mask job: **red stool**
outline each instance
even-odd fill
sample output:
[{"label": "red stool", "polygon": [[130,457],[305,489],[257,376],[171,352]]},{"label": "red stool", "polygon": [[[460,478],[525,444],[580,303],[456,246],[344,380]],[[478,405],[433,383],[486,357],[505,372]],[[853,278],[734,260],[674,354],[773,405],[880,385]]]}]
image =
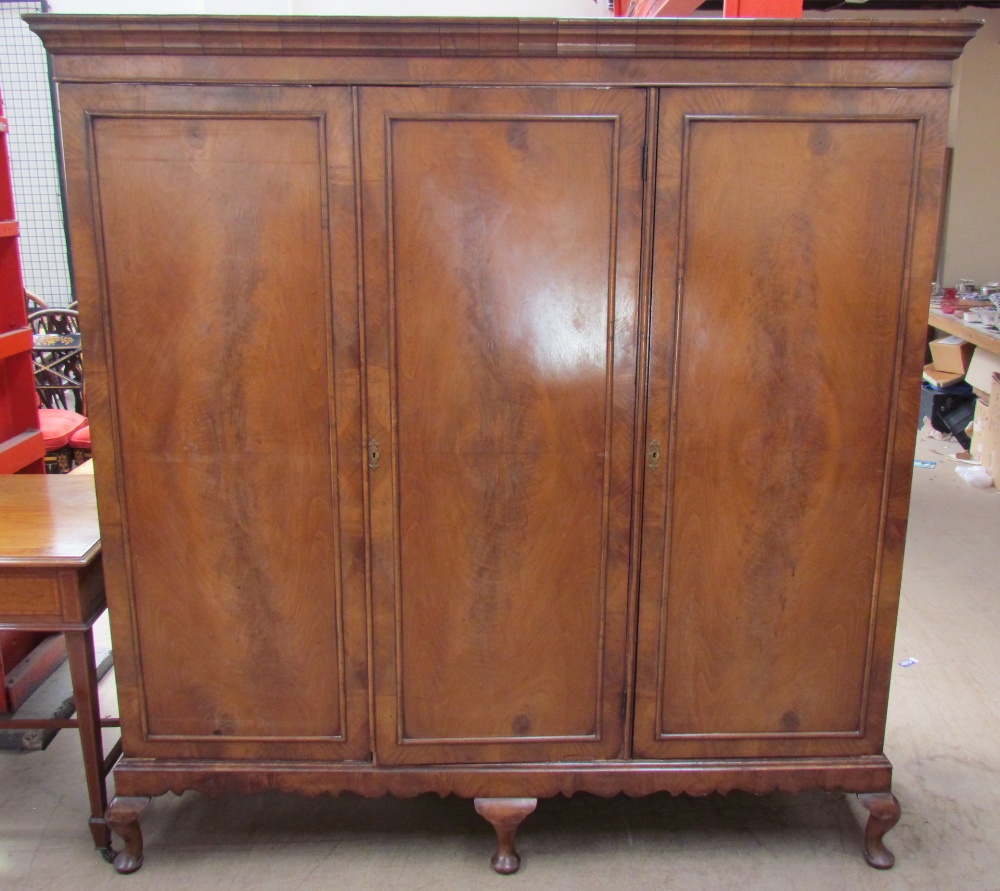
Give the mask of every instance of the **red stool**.
[{"label": "red stool", "polygon": [[[71,451],[70,438],[82,427],[89,427],[87,417],[66,409],[39,408],[38,412],[41,431],[46,450],[46,464],[56,464],[57,472],[64,473],[70,471]],[[89,449],[89,428],[87,441]]]}]

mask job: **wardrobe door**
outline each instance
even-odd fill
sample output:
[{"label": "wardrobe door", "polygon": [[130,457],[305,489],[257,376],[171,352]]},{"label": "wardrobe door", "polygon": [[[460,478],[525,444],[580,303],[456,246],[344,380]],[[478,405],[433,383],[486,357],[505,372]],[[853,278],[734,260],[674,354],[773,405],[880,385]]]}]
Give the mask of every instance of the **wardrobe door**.
[{"label": "wardrobe door", "polygon": [[634,748],[651,758],[875,754],[882,750],[926,321],[944,153],[948,93],[942,90],[714,90],[663,91],[659,115],[647,450],[658,442],[661,457],[646,468]]},{"label": "wardrobe door", "polygon": [[87,378],[126,755],[189,758],[369,758],[361,415],[352,101],[349,89],[66,85],[61,91],[73,250],[88,349]]},{"label": "wardrobe door", "polygon": [[390,763],[488,762],[610,758],[622,754],[629,574],[645,93],[637,90],[453,89],[371,89],[360,93],[366,289],[377,758]]}]

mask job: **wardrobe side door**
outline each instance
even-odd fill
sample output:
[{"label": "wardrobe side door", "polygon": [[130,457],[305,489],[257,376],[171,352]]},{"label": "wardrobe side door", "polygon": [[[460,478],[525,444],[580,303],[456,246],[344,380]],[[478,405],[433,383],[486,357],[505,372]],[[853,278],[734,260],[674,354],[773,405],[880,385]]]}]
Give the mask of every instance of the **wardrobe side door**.
[{"label": "wardrobe side door", "polygon": [[658,441],[662,458],[646,469],[634,747],[636,754],[663,758],[876,754],[882,747],[917,416],[928,290],[936,241],[947,118],[945,90],[708,90],[662,91],[659,118],[647,448]]},{"label": "wardrobe side door", "polygon": [[639,90],[414,89],[361,89],[369,425],[379,453],[370,464],[377,758],[391,764],[612,758],[622,754],[630,551],[645,93]]},{"label": "wardrobe side door", "polygon": [[276,759],[369,758],[361,411],[352,100],[349,89],[65,85],[61,91],[73,250],[87,346],[87,381],[126,756],[141,757]]}]

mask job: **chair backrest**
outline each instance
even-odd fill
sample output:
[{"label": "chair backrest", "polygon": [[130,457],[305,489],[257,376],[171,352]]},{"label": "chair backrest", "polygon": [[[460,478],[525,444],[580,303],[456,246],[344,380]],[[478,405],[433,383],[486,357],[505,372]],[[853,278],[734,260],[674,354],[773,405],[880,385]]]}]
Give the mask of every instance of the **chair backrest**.
[{"label": "chair backrest", "polygon": [[79,328],[79,314],[75,309],[51,308],[37,311],[27,317],[34,334],[33,362],[36,390],[42,407],[68,409],[85,415],[84,380],[82,346]]}]

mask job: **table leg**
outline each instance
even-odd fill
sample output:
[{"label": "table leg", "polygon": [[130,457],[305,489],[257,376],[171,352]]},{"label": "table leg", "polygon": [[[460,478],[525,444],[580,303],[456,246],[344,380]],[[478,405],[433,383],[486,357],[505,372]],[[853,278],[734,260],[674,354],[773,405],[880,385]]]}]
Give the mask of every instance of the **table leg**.
[{"label": "table leg", "polygon": [[107,803],[106,780],[103,769],[104,756],[101,729],[93,633],[90,627],[84,631],[65,631],[68,659],[72,682],[91,810],[89,825],[96,847],[107,856],[111,850],[111,834],[105,818]]}]

